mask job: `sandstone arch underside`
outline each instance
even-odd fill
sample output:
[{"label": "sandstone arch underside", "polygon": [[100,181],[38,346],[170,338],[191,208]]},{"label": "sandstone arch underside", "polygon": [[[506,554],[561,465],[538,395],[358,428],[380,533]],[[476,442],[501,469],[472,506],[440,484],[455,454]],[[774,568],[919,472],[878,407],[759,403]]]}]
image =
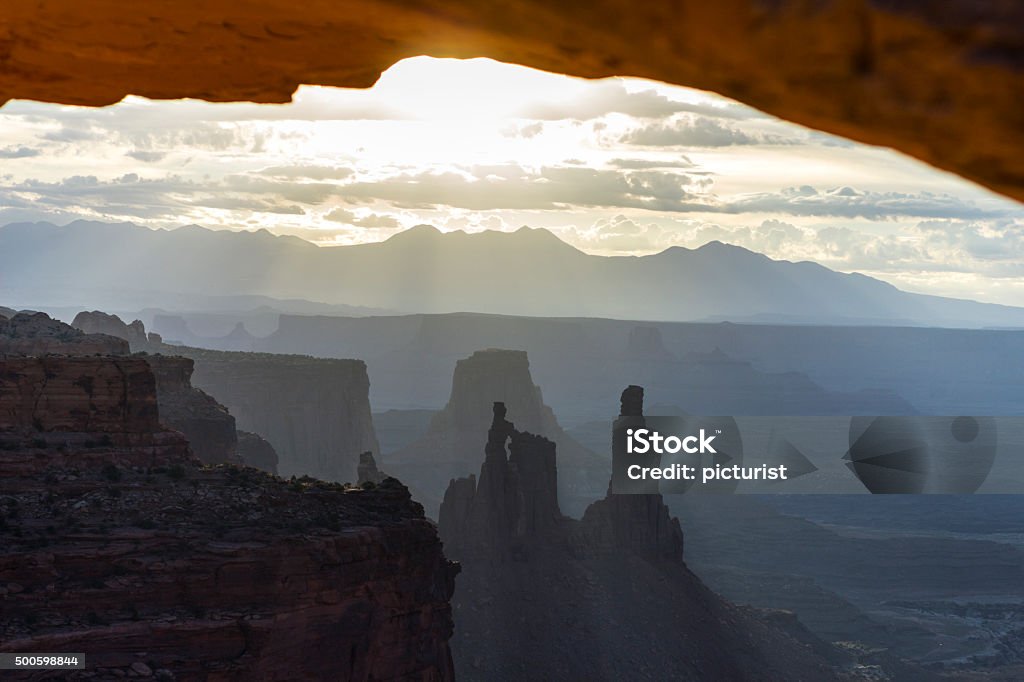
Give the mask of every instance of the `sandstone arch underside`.
[{"label": "sandstone arch underside", "polygon": [[6,0],[0,8],[0,102],[15,98],[100,106],[131,94],[160,99],[190,97],[216,101],[286,102],[299,83],[366,88],[397,59],[419,55],[466,57],[482,56],[581,77],[639,76],[718,92],[789,120],[865,142],[890,146],[1022,201],[1024,193],[1024,4],[1011,0],[677,0],[644,3],[627,0],[476,0],[139,0]]}]

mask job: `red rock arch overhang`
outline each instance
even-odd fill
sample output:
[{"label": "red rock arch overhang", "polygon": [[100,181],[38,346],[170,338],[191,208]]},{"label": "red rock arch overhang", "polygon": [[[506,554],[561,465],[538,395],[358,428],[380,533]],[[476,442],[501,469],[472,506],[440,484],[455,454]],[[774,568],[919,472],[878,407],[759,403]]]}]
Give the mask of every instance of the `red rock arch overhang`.
[{"label": "red rock arch overhang", "polygon": [[1013,0],[553,0],[139,0],[5,0],[0,7],[0,102],[20,98],[72,104],[107,105],[130,93],[153,98],[193,97],[214,101],[284,102],[300,83],[366,88],[396,60],[420,54],[463,57],[482,56],[582,77],[638,76],[715,91],[789,120],[865,142],[888,145],[1020,200],[1024,193],[1024,5]]}]

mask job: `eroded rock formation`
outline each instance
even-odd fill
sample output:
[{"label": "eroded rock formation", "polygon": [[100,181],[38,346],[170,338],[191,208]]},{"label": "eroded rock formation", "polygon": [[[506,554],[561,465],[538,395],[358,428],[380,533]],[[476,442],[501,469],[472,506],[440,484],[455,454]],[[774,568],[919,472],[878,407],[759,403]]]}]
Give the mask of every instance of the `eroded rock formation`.
[{"label": "eroded rock formation", "polygon": [[[179,429],[189,424],[196,438],[212,429],[209,453],[201,447],[204,462],[234,461],[235,446],[226,431],[225,417],[234,421],[237,428],[257,434],[275,451],[277,472],[285,476],[307,475],[326,480],[348,482],[356,480],[359,452],[379,451],[369,403],[369,380],[364,362],[353,360],[318,359],[305,356],[209,350],[163,343],[159,335],[146,334],[141,322],[135,330],[117,317],[100,313],[81,313],[75,323],[102,328],[122,338],[132,340],[132,351],[148,351],[159,377],[167,378],[168,413]],[[262,462],[270,455],[265,451],[253,454]],[[223,404],[228,414],[217,414]]]},{"label": "eroded rock formation", "polygon": [[156,378],[157,393],[161,419],[164,424],[183,433],[191,444],[193,451],[200,460],[208,464],[233,463],[243,463],[238,454],[238,437],[234,418],[223,405],[206,393],[192,386],[191,379],[194,369],[194,360],[177,356],[149,355],[144,358],[152,369]]},{"label": "eroded rock formation", "polygon": [[350,0],[304,6],[301,12],[284,0],[241,3],[224,0],[185,0],[157,5],[141,3],[9,0],[0,19],[3,68],[0,72],[0,102],[13,98],[95,105],[111,104],[130,94],[152,97],[285,102],[299,84],[369,87],[397,59],[419,55],[468,57],[483,56],[581,77],[638,76],[718,92],[792,121],[869,143],[890,146],[1024,200],[1024,127],[1019,124],[1019,102],[1023,100],[1024,7],[999,0],[859,0],[809,3],[796,0],[647,3],[601,0],[579,7],[532,0],[488,4],[463,0],[414,0],[402,3]]},{"label": "eroded rock formation", "polygon": [[[497,680],[536,679],[764,679],[836,679],[831,648],[808,633],[795,619],[738,608],[713,595],[682,561],[682,533],[657,492],[630,496],[608,495],[587,510],[581,522],[564,516],[559,511],[555,444],[544,438],[519,431],[506,418],[505,406],[495,402],[480,475],[451,480],[440,509],[439,528],[447,552],[459,559],[463,567],[455,597],[456,629],[453,645],[456,670],[462,678]],[[643,390],[633,385],[623,393],[621,415],[642,420]]]},{"label": "eroded rock formation", "polygon": [[567,521],[559,511],[555,444],[544,437],[516,430],[514,425],[506,419],[506,406],[497,401],[493,406],[493,415],[479,477],[473,476],[451,480],[440,508],[439,523],[446,548],[454,558],[468,555],[496,557],[523,556],[534,544],[551,541],[559,530],[564,530]]},{"label": "eroded rock formation", "polygon": [[382,483],[388,476],[379,470],[373,456],[372,452],[368,451],[360,454],[357,470],[357,484],[361,486],[367,484],[371,484],[376,485]]},{"label": "eroded rock formation", "polygon": [[137,319],[130,323],[125,323],[119,316],[105,313],[100,311],[84,311],[77,314],[70,325],[88,334],[102,334],[119,337],[128,341],[134,351],[143,350],[148,341],[146,330],[142,322]]},{"label": "eroded rock formation", "polygon": [[[447,643],[453,629],[449,604],[456,568],[443,557],[435,529],[401,484],[390,478],[369,491],[308,480],[286,482],[250,469],[232,467],[200,468],[182,435],[158,423],[157,381],[144,357],[0,357],[0,652],[84,651],[89,668],[61,679],[150,676],[166,680],[344,679],[452,680],[452,665]],[[39,679],[39,673],[7,673],[5,679]]]},{"label": "eroded rock formation", "polygon": [[[681,561],[683,554],[683,535],[678,519],[672,517],[658,490],[657,482],[653,481],[648,494],[628,495],[614,495],[610,482],[606,497],[589,505],[582,519],[580,533],[582,540],[578,545],[585,551],[605,553],[624,548],[646,558],[657,560]],[[636,428],[643,428],[643,388],[633,385],[624,390],[620,399],[620,417],[636,420]],[[613,443],[613,467],[626,466],[618,463],[628,455],[620,443]]]},{"label": "eroded rock formation", "polygon": [[63,354],[72,355],[126,355],[130,352],[128,342],[114,336],[102,334],[89,334],[69,326],[42,313],[18,313],[11,317],[0,316],[0,354],[21,355]]},{"label": "eroded rock formation", "polygon": [[523,431],[540,435],[556,443],[565,474],[560,481],[559,495],[570,514],[581,514],[587,503],[600,495],[610,470],[607,461],[582,446],[561,429],[551,408],[544,404],[540,388],[532,381],[527,353],[522,351],[491,349],[478,352],[456,363],[450,397],[446,407],[433,418],[428,433],[412,444],[388,456],[387,466],[421,495],[429,513],[449,479],[468,475],[478,469],[482,460],[479,443],[489,441],[487,425],[492,422],[488,406],[500,401]]}]

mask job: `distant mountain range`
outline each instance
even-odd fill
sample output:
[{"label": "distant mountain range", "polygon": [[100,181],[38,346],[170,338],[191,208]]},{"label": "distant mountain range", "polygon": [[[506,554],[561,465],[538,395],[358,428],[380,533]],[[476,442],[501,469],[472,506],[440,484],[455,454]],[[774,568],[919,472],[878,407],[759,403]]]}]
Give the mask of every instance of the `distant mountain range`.
[{"label": "distant mountain range", "polygon": [[221,309],[256,301],[261,305],[283,300],[281,310],[310,314],[366,314],[381,310],[412,312],[484,312],[516,315],[598,317],[640,320],[690,321],[694,320],[836,324],[921,325],[980,327],[1024,327],[1024,308],[913,294],[864,275],[838,273],[815,263],[778,261],[740,247],[713,242],[696,249],[674,247],[650,256],[603,257],[585,254],[543,229],[522,228],[515,232],[443,233],[430,226],[418,226],[378,243],[350,246],[321,247],[294,237],[278,237],[266,232],[214,231],[192,225],[173,230],[153,230],[135,225],[77,221],[62,227],[47,223],[14,223],[0,228],[0,300],[7,304],[136,310],[146,307],[177,309]]}]

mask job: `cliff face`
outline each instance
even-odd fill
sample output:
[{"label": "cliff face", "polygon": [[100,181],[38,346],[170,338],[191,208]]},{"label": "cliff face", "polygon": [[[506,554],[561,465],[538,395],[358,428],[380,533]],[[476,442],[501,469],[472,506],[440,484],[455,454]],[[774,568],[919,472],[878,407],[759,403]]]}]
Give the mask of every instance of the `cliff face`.
[{"label": "cliff face", "polygon": [[[151,369],[156,381],[157,404],[153,408],[162,423],[184,434],[196,456],[205,463],[241,462],[237,455],[237,438],[234,419],[222,405],[208,395],[190,385],[193,363],[190,359],[172,356],[152,355],[141,361]],[[0,317],[0,346],[17,347],[24,353],[43,355],[56,353],[80,357],[96,354],[113,355],[127,355],[130,350],[144,350],[151,346],[144,327],[139,320],[127,325],[117,316],[96,311],[79,313],[72,327],[43,314],[19,315],[6,326]]]},{"label": "cliff face", "polygon": [[355,480],[360,452],[380,452],[374,430],[369,400],[369,381],[365,364],[357,360],[328,360],[308,357],[205,350],[180,347],[169,347],[195,361],[194,385],[214,396],[234,415],[238,428],[259,434],[273,446],[279,456],[278,469],[282,476],[307,475],[326,480],[347,482]]},{"label": "cliff face", "polygon": [[159,424],[154,376],[147,363],[137,357],[71,357],[55,356],[33,357],[0,357],[0,477],[6,481],[13,477],[37,475],[54,468],[110,463],[137,466],[159,466],[191,458],[187,442],[180,434],[166,429]]},{"label": "cliff face", "polygon": [[[609,495],[589,507],[580,522],[559,513],[555,445],[546,439],[519,431],[505,417],[504,405],[496,403],[480,475],[451,480],[441,507],[439,529],[447,551],[461,560],[463,571],[454,600],[456,630],[453,642],[456,671],[461,678],[498,680],[535,679],[836,680],[829,657],[834,653],[794,621],[735,607],[711,593],[682,561],[683,538],[677,519],[671,518],[659,492],[630,496]],[[642,389],[632,386],[623,393],[622,415],[642,419]]]},{"label": "cliff face", "polygon": [[232,463],[243,463],[238,454],[238,436],[236,432],[235,419],[227,409],[210,396],[190,384],[195,365],[191,359],[173,356],[151,355],[145,358],[155,374],[160,417],[164,424],[183,433],[191,444],[193,451],[200,460],[207,464]]},{"label": "cliff face", "polygon": [[540,388],[532,382],[527,352],[491,349],[476,352],[470,357],[457,362],[452,381],[451,395],[446,407],[433,418],[428,433],[414,443],[388,456],[386,465],[419,493],[430,511],[450,478],[465,476],[478,469],[482,460],[478,444],[489,440],[487,425],[491,420],[488,406],[497,401],[502,403],[511,417],[524,431],[545,437],[557,445],[565,474],[560,482],[559,494],[569,513],[581,514],[587,502],[601,494],[609,472],[608,463],[575,441],[561,429],[551,408],[544,404]]},{"label": "cliff face", "polygon": [[[447,640],[453,631],[449,603],[456,568],[444,558],[435,530],[401,484],[390,478],[368,491],[308,480],[288,483],[253,470],[232,467],[200,468],[180,433],[163,429],[158,420],[157,381],[144,357],[0,357],[0,625],[0,651],[84,651],[91,675],[104,679],[137,675],[180,680],[329,679],[453,679]],[[44,675],[6,673],[10,679],[44,679]]]},{"label": "cliff face", "polygon": [[[149,356],[158,375],[163,410],[170,422],[194,438],[201,459],[213,463],[237,460],[237,438],[231,435],[227,422],[232,419],[235,427],[258,435],[274,452],[276,471],[284,476],[307,475],[326,480],[346,482],[355,481],[360,452],[379,452],[369,401],[369,378],[363,361],[322,359],[303,356],[211,350],[164,344],[157,335],[147,334],[141,324],[127,325],[115,316],[95,312],[78,314],[74,322],[82,328],[103,329],[121,338],[132,339],[132,350],[158,354]],[[268,470],[271,453],[260,443],[247,438],[250,455],[264,465],[252,464]]]}]

